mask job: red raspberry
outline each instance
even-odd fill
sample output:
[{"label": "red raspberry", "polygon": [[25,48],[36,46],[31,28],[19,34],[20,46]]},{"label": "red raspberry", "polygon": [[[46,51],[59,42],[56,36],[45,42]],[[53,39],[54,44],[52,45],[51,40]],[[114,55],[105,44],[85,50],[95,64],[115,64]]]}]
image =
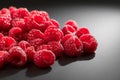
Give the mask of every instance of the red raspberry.
[{"label": "red raspberry", "polygon": [[12,47],[9,51],[9,53],[8,62],[17,67],[22,67],[26,64],[27,60],[27,58],[26,54],[24,50],[18,46],[16,46]]},{"label": "red raspberry", "polygon": [[40,30],[37,29],[33,29],[29,31],[28,35],[27,39],[28,37],[28,41],[29,41],[39,38],[39,39],[43,39],[44,35]]},{"label": "red raspberry", "polygon": [[16,12],[17,8],[13,6],[10,6],[9,9],[12,19],[14,14]]},{"label": "red raspberry", "polygon": [[28,47],[27,47],[26,51],[25,51],[27,55],[27,59],[30,63],[31,62],[33,61],[33,57],[36,52],[35,51],[34,47],[32,46]]},{"label": "red raspberry", "polygon": [[59,22],[57,20],[53,19],[51,19],[52,24],[56,26],[58,29],[59,27]]},{"label": "red raspberry", "polygon": [[44,40],[39,38],[33,40],[32,41],[31,39],[30,44],[36,48],[41,45],[44,44]]},{"label": "red raspberry", "polygon": [[0,69],[3,68],[4,64],[8,63],[7,62],[7,60],[9,53],[7,51],[0,51]]},{"label": "red raspberry", "polygon": [[79,39],[79,38],[75,36],[71,36],[73,37],[68,38],[64,43],[63,45],[65,54],[71,57],[75,57],[80,56],[83,51],[83,47],[82,43]]},{"label": "red raspberry", "polygon": [[95,38],[93,38],[95,37],[90,34],[83,34],[80,38],[81,42],[82,40],[84,52],[92,53],[93,52],[97,49],[97,46],[98,44]]},{"label": "red raspberry", "polygon": [[28,47],[30,47],[30,43],[29,43],[26,41],[23,40],[19,42],[18,45],[19,46],[25,51],[27,48]]},{"label": "red raspberry", "polygon": [[38,29],[42,31],[43,33],[46,28],[45,19],[45,18],[40,15],[36,14],[33,14],[29,16],[24,18],[24,20],[26,24],[27,29],[29,30],[34,29]]},{"label": "red raspberry", "polygon": [[64,34],[64,35],[69,34],[70,34],[76,31],[71,25],[65,25],[62,30]]},{"label": "red raspberry", "polygon": [[16,45],[17,43],[14,39],[14,38],[8,36],[4,36],[3,38],[2,36],[2,40],[6,42],[5,43],[4,46],[0,46],[3,47],[4,50],[8,50],[12,47]]},{"label": "red raspberry", "polygon": [[47,44],[51,46],[50,49],[56,56],[56,57],[60,57],[62,53],[63,49],[63,47],[60,42],[59,42],[54,41],[50,42]]},{"label": "red raspberry", "polygon": [[87,27],[82,27],[77,30],[75,35],[77,35],[79,37],[84,34],[89,34],[90,33]]},{"label": "red raspberry", "polygon": [[45,18],[46,21],[49,21],[50,20],[49,15],[46,11],[40,11],[34,10],[30,12],[32,13],[30,14],[35,14],[40,15],[44,18]]},{"label": "red raspberry", "polygon": [[4,50],[5,46],[5,42],[2,37],[1,39],[0,37],[0,50]]},{"label": "red raspberry", "polygon": [[64,44],[66,40],[67,40],[73,36],[75,35],[73,34],[67,34],[62,38],[62,42],[60,43]]},{"label": "red raspberry", "polygon": [[37,47],[37,51],[45,49],[47,50],[51,50],[51,46],[46,44],[42,44],[44,45],[41,45]]},{"label": "red raspberry", "polygon": [[22,19],[18,18],[16,18],[12,20],[12,26],[15,27],[19,27],[23,30],[26,30],[26,27],[24,19],[20,18]]},{"label": "red raspberry", "polygon": [[65,24],[67,25],[71,25],[76,31],[78,27],[78,26],[76,22],[77,21],[72,20],[68,20]]},{"label": "red raspberry", "polygon": [[34,56],[34,61],[35,65],[41,68],[45,68],[49,67],[54,64],[55,60],[55,56],[53,52],[49,50],[43,49],[44,50],[39,50]]},{"label": "red raspberry", "polygon": [[11,17],[7,14],[0,14],[0,26],[1,30],[7,31],[8,30],[11,28]]},{"label": "red raspberry", "polygon": [[50,41],[60,41],[63,36],[63,33],[60,29],[56,28],[50,28],[48,27],[45,31],[44,35],[45,41],[49,42]]},{"label": "red raspberry", "polygon": [[23,18],[30,15],[29,10],[28,12],[27,8],[19,8],[13,13],[12,17],[15,18]]},{"label": "red raspberry", "polygon": [[23,32],[21,28],[17,27],[12,27],[14,28],[11,28],[9,32],[9,36],[14,38],[16,41],[20,41],[23,40]]}]

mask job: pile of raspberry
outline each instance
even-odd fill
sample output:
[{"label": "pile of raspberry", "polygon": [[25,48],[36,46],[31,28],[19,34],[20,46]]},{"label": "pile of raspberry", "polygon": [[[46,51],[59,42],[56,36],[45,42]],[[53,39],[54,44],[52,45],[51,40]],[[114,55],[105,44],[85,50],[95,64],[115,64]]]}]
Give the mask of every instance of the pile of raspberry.
[{"label": "pile of raspberry", "polygon": [[77,23],[73,20],[69,20],[67,21],[62,29],[60,29],[60,26],[57,20],[53,19],[50,18],[49,14],[45,11],[40,11],[36,10],[28,11],[28,9],[26,8],[18,8],[11,6],[8,8],[2,8],[0,11],[0,68],[2,68],[6,65],[11,65],[15,67],[23,67],[28,63],[32,62],[33,63],[38,67],[41,68],[45,68],[49,67],[54,64],[55,60],[60,58],[63,54],[69,57],[78,57],[82,55],[87,53],[90,54],[94,53],[96,49],[98,44],[95,38],[91,35],[89,31],[86,27],[80,27],[79,29]]}]

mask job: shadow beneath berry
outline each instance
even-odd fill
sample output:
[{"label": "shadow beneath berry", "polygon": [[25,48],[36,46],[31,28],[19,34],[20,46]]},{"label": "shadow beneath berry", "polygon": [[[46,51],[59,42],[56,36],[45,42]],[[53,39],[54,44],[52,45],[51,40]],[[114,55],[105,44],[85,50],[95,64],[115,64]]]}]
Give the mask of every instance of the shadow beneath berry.
[{"label": "shadow beneath berry", "polygon": [[95,53],[84,53],[84,55],[80,55],[82,56],[75,58],[77,57],[69,57],[65,55],[63,55],[60,59],[59,57],[58,63],[62,66],[64,66],[73,62],[77,61],[81,61],[90,60],[94,58],[95,57]]},{"label": "shadow beneath berry", "polygon": [[4,68],[0,69],[0,79],[1,80],[1,78],[4,78],[15,74],[22,70],[24,68],[16,68],[12,66],[8,65],[7,64]]},{"label": "shadow beneath berry", "polygon": [[26,76],[29,77],[34,77],[42,75],[49,73],[52,69],[51,67],[50,67],[46,69],[41,69],[32,64],[29,64],[27,67]]}]

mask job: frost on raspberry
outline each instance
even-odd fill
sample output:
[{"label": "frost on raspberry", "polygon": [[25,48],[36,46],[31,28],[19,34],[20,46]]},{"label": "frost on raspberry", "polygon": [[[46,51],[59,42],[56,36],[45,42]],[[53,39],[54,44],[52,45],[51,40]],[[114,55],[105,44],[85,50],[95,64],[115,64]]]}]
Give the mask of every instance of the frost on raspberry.
[{"label": "frost on raspberry", "polygon": [[57,58],[61,56],[64,49],[63,48],[62,44],[60,42],[54,41],[50,41],[52,42],[48,42],[48,45],[50,45],[50,50],[54,53]]},{"label": "frost on raspberry", "polygon": [[76,30],[77,30],[78,26],[76,22],[77,21],[72,20],[68,20],[65,24],[66,25],[70,25]]},{"label": "frost on raspberry", "polygon": [[9,51],[8,62],[14,66],[17,67],[21,67],[25,66],[25,65],[27,61],[27,56],[24,50],[18,46],[16,46],[12,47]]},{"label": "frost on raspberry", "polygon": [[2,51],[1,49],[0,54],[0,69],[4,67],[4,66],[7,62],[7,60],[9,53],[6,51]]},{"label": "frost on raspberry", "polygon": [[81,55],[83,51],[83,47],[82,43],[79,39],[78,37],[74,36],[71,37],[67,39],[66,40],[63,44],[64,49],[64,53],[69,56],[72,57],[76,57]]},{"label": "frost on raspberry", "polygon": [[41,68],[45,68],[49,67],[54,64],[56,58],[53,52],[49,50],[44,49],[42,50],[37,51],[35,55],[34,56],[34,63],[37,67]]},{"label": "frost on raspberry", "polygon": [[90,34],[90,33],[87,27],[80,27],[76,32],[75,34],[79,37],[84,34]]},{"label": "frost on raspberry", "polygon": [[64,34],[64,35],[69,34],[70,34],[76,31],[71,25],[65,25],[62,30]]},{"label": "frost on raspberry", "polygon": [[19,41],[23,40],[23,30],[19,27],[14,27],[10,29],[9,32],[9,36],[13,38],[17,41]]},{"label": "frost on raspberry", "polygon": [[44,35],[44,37],[45,41],[49,42],[50,41],[60,41],[62,39],[63,35],[63,33],[60,29],[56,28],[50,28],[48,27],[45,32]]},{"label": "frost on raspberry", "polygon": [[83,44],[83,48],[85,53],[94,53],[96,50],[98,45],[97,40],[94,38],[95,37],[90,34],[84,34],[80,37],[80,41],[81,40]]}]

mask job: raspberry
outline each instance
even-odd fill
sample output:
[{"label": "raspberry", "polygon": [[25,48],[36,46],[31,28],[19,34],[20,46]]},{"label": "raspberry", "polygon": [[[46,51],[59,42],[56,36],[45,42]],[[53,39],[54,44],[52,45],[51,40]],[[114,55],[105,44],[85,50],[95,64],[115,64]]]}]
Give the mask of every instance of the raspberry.
[{"label": "raspberry", "polygon": [[7,51],[0,51],[0,69],[3,68],[4,64],[8,63],[7,62],[7,60],[9,53]]},{"label": "raspberry", "polygon": [[49,15],[46,11],[40,11],[34,10],[30,12],[32,13],[30,14],[35,14],[40,15],[44,18],[45,18],[46,21],[49,21],[50,20]]},{"label": "raspberry", "polygon": [[0,37],[0,50],[4,50],[5,46],[5,42],[2,37],[1,39]]},{"label": "raspberry", "polygon": [[40,50],[37,52],[36,53],[34,56],[34,61],[35,65],[41,68],[45,68],[49,67],[54,64],[55,60],[55,56],[53,52],[49,50],[43,49],[44,50]]},{"label": "raspberry", "polygon": [[30,47],[30,43],[29,43],[26,41],[23,40],[19,42],[18,45],[19,46],[25,51],[27,48],[28,47]]},{"label": "raspberry", "polygon": [[10,6],[9,9],[11,16],[12,17],[14,16],[12,15],[16,12],[17,8],[13,6]]},{"label": "raspberry", "polygon": [[18,18],[16,18],[12,20],[12,26],[15,27],[19,27],[23,30],[26,30],[25,22],[24,19],[20,18],[22,19]]},{"label": "raspberry", "polygon": [[26,24],[27,29],[29,30],[34,29],[38,29],[42,31],[43,33],[46,28],[45,22],[45,18],[40,15],[34,14],[33,14],[29,16],[24,18],[24,20]]},{"label": "raspberry", "polygon": [[27,58],[26,54],[24,50],[18,46],[16,46],[12,47],[9,51],[9,53],[8,62],[13,65],[17,67],[22,67],[26,64],[27,60]]},{"label": "raspberry", "polygon": [[63,33],[60,29],[56,28],[50,28],[48,27],[45,31],[44,35],[45,41],[49,42],[50,41],[60,41],[63,36]]},{"label": "raspberry", "polygon": [[44,44],[44,40],[42,39],[37,38],[37,39],[32,40],[31,39],[30,44],[36,48],[40,45]]},{"label": "raspberry", "polygon": [[64,35],[69,34],[70,34],[76,31],[71,25],[65,25],[62,30],[64,34]]},{"label": "raspberry", "polygon": [[76,35],[79,37],[84,34],[89,34],[90,33],[87,27],[83,27],[79,28],[76,32]]},{"label": "raspberry", "polygon": [[69,38],[64,42],[63,46],[64,48],[64,53],[69,56],[71,57],[75,57],[80,56],[83,51],[83,47],[82,43],[79,39],[78,37],[74,36],[73,36]]},{"label": "raspberry", "polygon": [[11,17],[7,14],[0,14],[0,26],[1,30],[7,31],[8,30],[11,28]]},{"label": "raspberry", "polygon": [[12,17],[15,18],[23,18],[30,15],[29,10],[28,12],[27,8],[19,8],[13,13]]},{"label": "raspberry", "polygon": [[59,42],[54,41],[50,42],[47,44],[51,46],[50,49],[56,56],[56,57],[60,57],[62,53],[63,49],[63,47],[60,43],[60,42]]},{"label": "raspberry", "polygon": [[58,29],[59,27],[59,22],[57,20],[53,19],[51,19],[52,24],[56,26]]},{"label": "raspberry", "polygon": [[9,36],[12,37],[17,41],[21,41],[23,38],[23,32],[21,28],[17,27],[12,27],[14,28],[11,28],[9,32]]},{"label": "raspberry", "polygon": [[98,44],[95,38],[90,34],[83,34],[80,38],[81,42],[82,40],[84,52],[92,53],[93,52],[97,49],[97,46]]},{"label": "raspberry", "polygon": [[67,40],[73,36],[75,35],[73,34],[67,34],[62,38],[62,42],[60,43],[64,44],[66,40]]},{"label": "raspberry", "polygon": [[69,25],[71,25],[76,31],[78,27],[78,26],[76,22],[73,20],[69,20],[64,24]]},{"label": "raspberry", "polygon": [[[6,42],[5,43],[3,46],[0,47],[3,47],[4,50],[8,50],[12,47],[16,45],[17,43],[14,39],[14,38],[8,36],[4,36],[3,38],[2,36],[2,40]],[[3,41],[3,43],[4,43],[4,42]]]},{"label": "raspberry", "polygon": [[39,38],[39,39],[43,39],[44,35],[40,30],[37,29],[33,29],[29,31],[28,35],[27,39],[28,37],[28,41],[29,41]]},{"label": "raspberry", "polygon": [[33,61],[33,57],[36,52],[35,51],[34,47],[32,46],[29,47],[28,46],[25,52],[26,52],[28,62],[32,62]]},{"label": "raspberry", "polygon": [[4,7],[1,11],[1,14],[6,14],[10,16],[10,13],[9,9],[5,8]]}]

